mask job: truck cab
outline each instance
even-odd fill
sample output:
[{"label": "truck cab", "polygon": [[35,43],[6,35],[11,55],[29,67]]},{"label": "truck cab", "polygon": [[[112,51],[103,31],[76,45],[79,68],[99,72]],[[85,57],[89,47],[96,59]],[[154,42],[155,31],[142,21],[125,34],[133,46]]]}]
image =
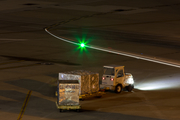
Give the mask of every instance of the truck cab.
[{"label": "truck cab", "polygon": [[132,74],[128,73],[125,73],[124,70],[124,66],[112,65],[110,66],[103,66],[104,70],[103,68],[102,84],[100,86],[101,89],[109,90],[113,90],[117,93],[120,93],[124,88],[130,92],[133,90],[134,86],[134,82]]}]

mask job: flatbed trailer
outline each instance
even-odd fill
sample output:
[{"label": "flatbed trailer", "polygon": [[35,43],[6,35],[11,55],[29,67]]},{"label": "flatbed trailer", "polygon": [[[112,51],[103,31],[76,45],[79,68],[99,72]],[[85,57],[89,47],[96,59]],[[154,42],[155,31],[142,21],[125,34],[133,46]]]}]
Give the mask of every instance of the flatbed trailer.
[{"label": "flatbed trailer", "polygon": [[105,94],[105,92],[98,91],[100,92],[91,93],[87,94],[79,95],[79,99],[82,100],[93,97],[103,97],[101,96]]}]

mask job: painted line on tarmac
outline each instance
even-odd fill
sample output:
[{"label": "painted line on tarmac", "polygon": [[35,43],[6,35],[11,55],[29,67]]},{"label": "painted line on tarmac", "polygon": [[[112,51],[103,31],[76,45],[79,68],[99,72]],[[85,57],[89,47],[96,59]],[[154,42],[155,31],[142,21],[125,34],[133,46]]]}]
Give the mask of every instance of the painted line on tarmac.
[{"label": "painted line on tarmac", "polygon": [[17,120],[21,120],[26,108],[31,95],[32,91],[30,89],[27,94],[24,102],[19,115]]},{"label": "painted line on tarmac", "polygon": [[[85,45],[85,47],[101,51],[115,54],[129,57],[141,60],[143,60],[156,63],[170,66],[180,68],[180,63],[179,61],[167,60],[161,58],[157,58],[152,56],[146,56],[132,53],[128,52],[121,51],[113,49],[96,46],[90,45]],[[45,31],[51,35],[52,36],[63,41],[73,44],[78,45],[80,45],[80,43],[74,42],[67,39],[65,39],[61,37],[57,36],[49,31],[47,30],[49,29],[45,28]]]},{"label": "painted line on tarmac", "polygon": [[5,40],[10,41],[26,41],[28,39],[10,39],[4,38],[0,38],[0,40],[7,41]]},{"label": "painted line on tarmac", "polygon": [[14,63],[23,62],[25,60],[20,60],[16,61],[13,61],[0,63],[0,65],[2,65]]},{"label": "painted line on tarmac", "polygon": [[10,32],[12,31],[8,32],[0,32],[0,34],[13,34],[24,33],[37,32],[41,32],[42,30],[43,29],[40,29],[36,30],[32,30],[22,31]]},{"label": "painted line on tarmac", "polygon": [[24,65],[11,67],[0,68],[0,70],[9,69],[17,68],[24,67],[37,66],[42,65],[40,64],[30,64],[28,65]]},{"label": "painted line on tarmac", "polygon": [[[97,46],[89,45],[85,45],[85,47],[101,51],[115,54],[120,55],[126,56],[129,57],[138,59],[152,62],[156,63],[170,66],[180,68],[180,63],[179,61],[167,60],[160,58],[158,58],[150,56],[146,56],[132,53],[121,51],[116,50],[107,48],[105,48]],[[95,16],[110,14],[117,12],[118,11],[109,11],[111,12],[99,13],[94,13],[96,14],[82,16],[78,18],[73,18],[66,21],[64,21],[57,23],[51,25],[44,28],[45,31],[52,36],[63,41],[73,44],[78,45],[80,45],[80,43],[77,43],[67,39],[65,39],[54,34],[49,31],[51,29],[54,27],[58,26],[59,25],[65,24],[69,22],[79,20],[83,18],[89,18]],[[163,7],[161,6],[153,6],[156,7]],[[165,22],[172,22],[172,20],[168,21]],[[163,21],[159,21],[157,22],[161,22]],[[148,22],[146,23],[150,23],[152,22]],[[148,8],[143,8],[146,9]],[[177,21],[179,21],[178,19]],[[135,24],[137,24],[136,22]],[[164,5],[163,6],[164,8]]]}]

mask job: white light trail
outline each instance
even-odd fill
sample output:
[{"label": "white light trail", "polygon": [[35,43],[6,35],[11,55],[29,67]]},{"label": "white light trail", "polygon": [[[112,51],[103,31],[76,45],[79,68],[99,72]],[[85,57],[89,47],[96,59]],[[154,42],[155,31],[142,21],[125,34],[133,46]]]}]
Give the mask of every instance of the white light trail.
[{"label": "white light trail", "polygon": [[174,77],[169,77],[169,75],[165,75],[157,78],[157,77],[146,78],[146,80],[138,81],[135,83],[135,88],[141,90],[159,90],[168,89],[179,88],[180,84],[180,80],[179,79],[180,75],[178,74],[173,74],[172,76]]},{"label": "white light trail", "polygon": [[[180,63],[178,62],[173,62],[169,60],[165,60],[157,58],[146,56],[136,54],[122,51],[115,50],[101,47],[97,46],[87,45],[85,45],[85,47],[93,49],[102,51],[116,54],[125,56],[134,58],[143,60],[152,62],[166,65],[174,67],[180,68]],[[66,39],[59,37],[53,34],[46,29],[48,28],[45,28],[45,31],[54,37],[63,41],[71,43],[71,44],[80,45],[80,44]]]}]

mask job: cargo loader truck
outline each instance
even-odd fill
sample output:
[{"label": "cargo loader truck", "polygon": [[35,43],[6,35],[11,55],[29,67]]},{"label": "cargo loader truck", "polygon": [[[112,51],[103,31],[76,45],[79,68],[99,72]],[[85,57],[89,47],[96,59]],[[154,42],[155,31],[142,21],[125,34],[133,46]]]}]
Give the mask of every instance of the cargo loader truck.
[{"label": "cargo loader truck", "polygon": [[112,66],[103,66],[104,69],[102,77],[102,84],[100,84],[100,88],[106,90],[112,90],[116,92],[117,93],[121,93],[122,90],[125,89],[129,92],[131,92],[134,88],[134,82],[132,74],[128,73],[125,73],[124,70],[124,66],[110,65]]}]

